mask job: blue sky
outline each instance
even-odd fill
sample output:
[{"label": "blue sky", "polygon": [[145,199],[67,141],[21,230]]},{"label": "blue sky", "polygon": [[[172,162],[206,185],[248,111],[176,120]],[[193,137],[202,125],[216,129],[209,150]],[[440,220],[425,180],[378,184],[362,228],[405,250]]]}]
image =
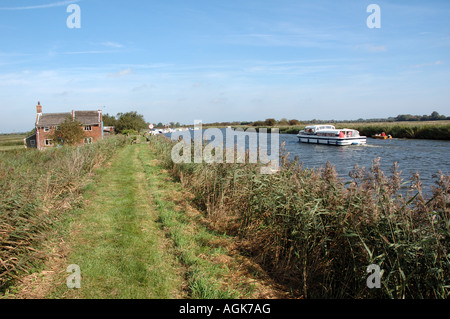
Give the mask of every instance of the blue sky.
[{"label": "blue sky", "polygon": [[[272,117],[304,120],[376,118],[408,113],[423,115],[435,111],[450,116],[450,0],[435,1],[287,0],[198,0],[194,1],[102,0],[0,0],[0,133],[27,131],[33,128],[36,102],[40,101],[45,112],[63,112],[73,109],[80,110],[101,109],[110,114],[137,110],[150,122],[177,122],[192,124],[196,118],[205,122],[258,120]],[[365,22],[370,15],[365,8],[373,2],[381,7],[381,29],[369,29]],[[65,10],[73,2],[81,8],[81,29],[70,29],[65,22],[70,14]]]}]

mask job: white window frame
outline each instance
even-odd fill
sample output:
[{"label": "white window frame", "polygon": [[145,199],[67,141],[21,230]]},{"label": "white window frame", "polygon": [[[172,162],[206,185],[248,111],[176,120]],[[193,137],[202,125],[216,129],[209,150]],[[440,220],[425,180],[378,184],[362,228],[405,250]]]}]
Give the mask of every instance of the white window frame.
[{"label": "white window frame", "polygon": [[93,138],[91,137],[88,137],[84,138],[84,144],[93,144]]},{"label": "white window frame", "polygon": [[50,127],[44,127],[44,132],[49,132],[50,131]]},{"label": "white window frame", "polygon": [[51,139],[45,139],[44,143],[46,147],[47,146],[52,146],[53,144],[53,140]]},{"label": "white window frame", "polygon": [[36,145],[36,141],[34,140],[30,140],[30,144],[31,146],[35,146]]},{"label": "white window frame", "polygon": [[90,125],[85,125],[84,127],[84,131],[92,131],[92,126]]}]

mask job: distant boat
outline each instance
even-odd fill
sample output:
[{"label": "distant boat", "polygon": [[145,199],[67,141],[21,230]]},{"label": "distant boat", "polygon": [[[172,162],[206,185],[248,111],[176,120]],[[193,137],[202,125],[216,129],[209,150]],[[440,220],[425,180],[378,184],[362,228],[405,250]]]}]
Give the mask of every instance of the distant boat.
[{"label": "distant boat", "polygon": [[380,133],[382,134],[376,134],[372,136],[372,138],[379,139],[391,139],[392,137],[391,135],[387,135],[384,133]]},{"label": "distant boat", "polygon": [[360,136],[359,131],[352,129],[337,129],[331,125],[314,125],[312,126],[306,126],[304,130],[299,131],[297,136],[300,142],[305,143],[316,144],[335,145],[339,146],[352,145],[361,145],[366,144],[366,136]]}]

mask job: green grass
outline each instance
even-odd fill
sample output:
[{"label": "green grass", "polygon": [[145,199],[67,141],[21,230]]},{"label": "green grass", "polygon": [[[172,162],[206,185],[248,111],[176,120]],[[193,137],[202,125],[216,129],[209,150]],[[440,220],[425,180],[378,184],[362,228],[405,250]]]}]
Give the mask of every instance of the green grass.
[{"label": "green grass", "polygon": [[19,149],[23,149],[24,147],[24,139],[26,136],[22,134],[4,134],[0,135],[0,151],[7,151]]},{"label": "green grass", "polygon": [[224,276],[229,274],[230,270],[220,264],[210,262],[201,256],[215,256],[225,254],[222,247],[215,247],[209,243],[217,238],[218,234],[213,234],[208,230],[197,223],[193,223],[192,218],[187,217],[185,210],[176,210],[173,201],[164,199],[168,194],[181,191],[180,184],[166,182],[171,177],[166,173],[161,173],[162,167],[155,163],[156,156],[154,148],[152,153],[141,151],[140,157],[145,166],[146,173],[149,180],[155,203],[159,213],[161,223],[168,231],[169,236],[173,241],[182,262],[187,269],[188,293],[190,298],[199,299],[225,299],[236,298],[247,295],[252,288],[246,287],[242,287],[241,291],[229,287],[230,285],[223,281]]},{"label": "green grass", "polygon": [[10,145],[4,146],[6,145],[0,145],[0,151],[6,151],[17,150],[24,149],[24,146],[22,145]]},{"label": "green grass", "polygon": [[22,276],[40,269],[48,256],[48,243],[62,236],[65,230],[66,220],[71,217],[69,212],[81,206],[80,194],[82,189],[97,168],[123,144],[123,139],[110,139],[87,146],[76,148],[71,147],[51,150],[44,152],[23,149],[6,152],[0,152],[0,191],[2,195],[0,202],[0,257],[2,261],[0,265],[0,293],[8,293]]},{"label": "green grass", "polygon": [[226,276],[231,277],[230,270],[222,264],[213,261],[214,257],[226,253],[223,247],[210,244],[214,241],[223,237],[210,232],[184,210],[177,207],[181,191],[180,184],[173,182],[169,175],[154,161],[156,157],[147,144],[127,145],[112,161],[110,167],[101,169],[95,181],[85,188],[85,200],[89,203],[80,209],[72,230],[71,251],[67,263],[80,265],[82,278],[81,289],[68,289],[63,283],[51,297],[56,298],[72,298],[155,299],[192,298],[196,299],[237,298],[246,295],[252,291],[250,286],[241,285],[239,290],[232,288],[229,283],[223,282]]},{"label": "green grass", "polygon": [[96,182],[93,191],[89,196],[89,204],[83,209],[79,221],[80,225],[79,233],[74,239],[73,253],[70,257],[70,263],[79,265],[83,275],[82,288],[69,294],[76,298],[126,298],[139,299],[152,298],[156,299],[165,298],[173,298],[182,294],[179,290],[181,286],[177,262],[164,248],[167,244],[157,222],[157,213],[153,208],[150,201],[152,196],[148,189],[146,179],[137,155],[139,148],[128,146],[120,152],[110,168],[104,171]]}]

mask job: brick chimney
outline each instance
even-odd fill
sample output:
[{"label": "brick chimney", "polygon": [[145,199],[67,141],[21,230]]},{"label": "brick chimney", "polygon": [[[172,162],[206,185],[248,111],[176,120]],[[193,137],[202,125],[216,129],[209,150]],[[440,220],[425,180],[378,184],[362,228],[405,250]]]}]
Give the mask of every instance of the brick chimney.
[{"label": "brick chimney", "polygon": [[42,113],[42,105],[41,107],[40,103],[39,101],[36,107],[37,113],[40,114]]}]

